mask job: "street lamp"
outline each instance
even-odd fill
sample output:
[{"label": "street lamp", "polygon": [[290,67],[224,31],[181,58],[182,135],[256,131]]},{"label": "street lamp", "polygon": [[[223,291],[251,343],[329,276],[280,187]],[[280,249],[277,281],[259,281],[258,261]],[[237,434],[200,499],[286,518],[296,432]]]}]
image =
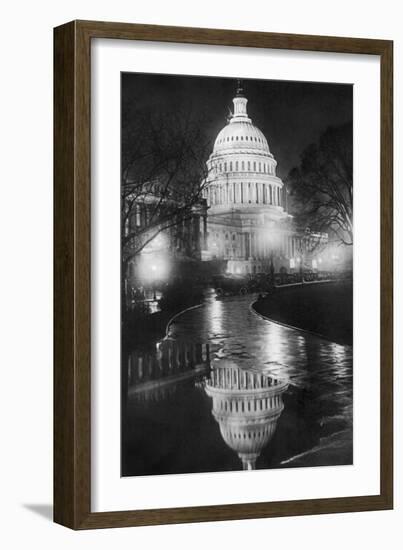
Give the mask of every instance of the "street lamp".
[{"label": "street lamp", "polygon": [[267,234],[267,243],[270,250],[269,254],[270,262],[269,264],[270,280],[271,285],[274,287],[275,277],[274,254],[277,247],[279,243],[279,234],[274,227],[269,227]]},{"label": "street lamp", "polygon": [[[155,301],[157,300],[156,293],[156,278],[154,277],[152,278],[153,284],[153,300]],[[151,271],[155,274],[157,270],[157,266],[154,264],[152,264],[151,267]]]}]

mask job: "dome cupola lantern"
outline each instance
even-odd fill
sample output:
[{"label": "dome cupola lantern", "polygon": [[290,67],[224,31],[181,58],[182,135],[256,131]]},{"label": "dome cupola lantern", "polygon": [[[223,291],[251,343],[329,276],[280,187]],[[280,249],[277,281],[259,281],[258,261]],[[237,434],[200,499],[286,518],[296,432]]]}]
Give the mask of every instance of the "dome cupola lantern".
[{"label": "dome cupola lantern", "polygon": [[234,107],[234,114],[230,122],[231,123],[242,121],[251,123],[251,120],[247,114],[247,105],[248,99],[244,96],[244,92],[242,84],[240,80],[238,80],[238,84],[236,94],[233,99]]}]

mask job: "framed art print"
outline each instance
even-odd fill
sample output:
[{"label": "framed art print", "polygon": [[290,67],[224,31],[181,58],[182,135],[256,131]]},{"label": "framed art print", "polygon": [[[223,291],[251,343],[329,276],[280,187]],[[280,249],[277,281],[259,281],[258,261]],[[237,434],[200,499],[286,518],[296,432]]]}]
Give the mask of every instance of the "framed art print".
[{"label": "framed art print", "polygon": [[388,509],[393,503],[392,376],[392,42],[380,40],[324,37],[80,21],[55,28],[55,467],[54,472],[55,522],[78,529]]}]

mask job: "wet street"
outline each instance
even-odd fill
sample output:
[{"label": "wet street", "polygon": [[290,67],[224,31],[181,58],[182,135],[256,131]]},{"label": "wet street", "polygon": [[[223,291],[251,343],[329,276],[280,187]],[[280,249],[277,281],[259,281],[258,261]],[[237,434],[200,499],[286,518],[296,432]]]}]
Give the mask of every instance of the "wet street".
[{"label": "wet street", "polygon": [[149,377],[144,379],[145,358],[132,359],[131,365],[141,363],[141,378],[129,383],[129,393],[123,425],[122,475],[136,475],[234,470],[241,469],[352,464],[352,347],[337,344],[308,333],[289,328],[261,318],[252,309],[253,296],[217,298],[211,294],[202,306],[190,309],[175,317],[168,327],[166,336],[154,358],[148,358]]}]

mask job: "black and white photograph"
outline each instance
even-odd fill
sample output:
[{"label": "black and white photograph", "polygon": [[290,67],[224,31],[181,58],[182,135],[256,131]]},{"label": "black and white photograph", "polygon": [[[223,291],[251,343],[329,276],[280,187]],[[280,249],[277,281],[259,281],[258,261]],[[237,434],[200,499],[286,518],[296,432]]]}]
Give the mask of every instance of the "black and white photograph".
[{"label": "black and white photograph", "polygon": [[353,460],[353,88],[350,84],[136,73],[121,73],[121,476],[137,476],[351,465]]}]

